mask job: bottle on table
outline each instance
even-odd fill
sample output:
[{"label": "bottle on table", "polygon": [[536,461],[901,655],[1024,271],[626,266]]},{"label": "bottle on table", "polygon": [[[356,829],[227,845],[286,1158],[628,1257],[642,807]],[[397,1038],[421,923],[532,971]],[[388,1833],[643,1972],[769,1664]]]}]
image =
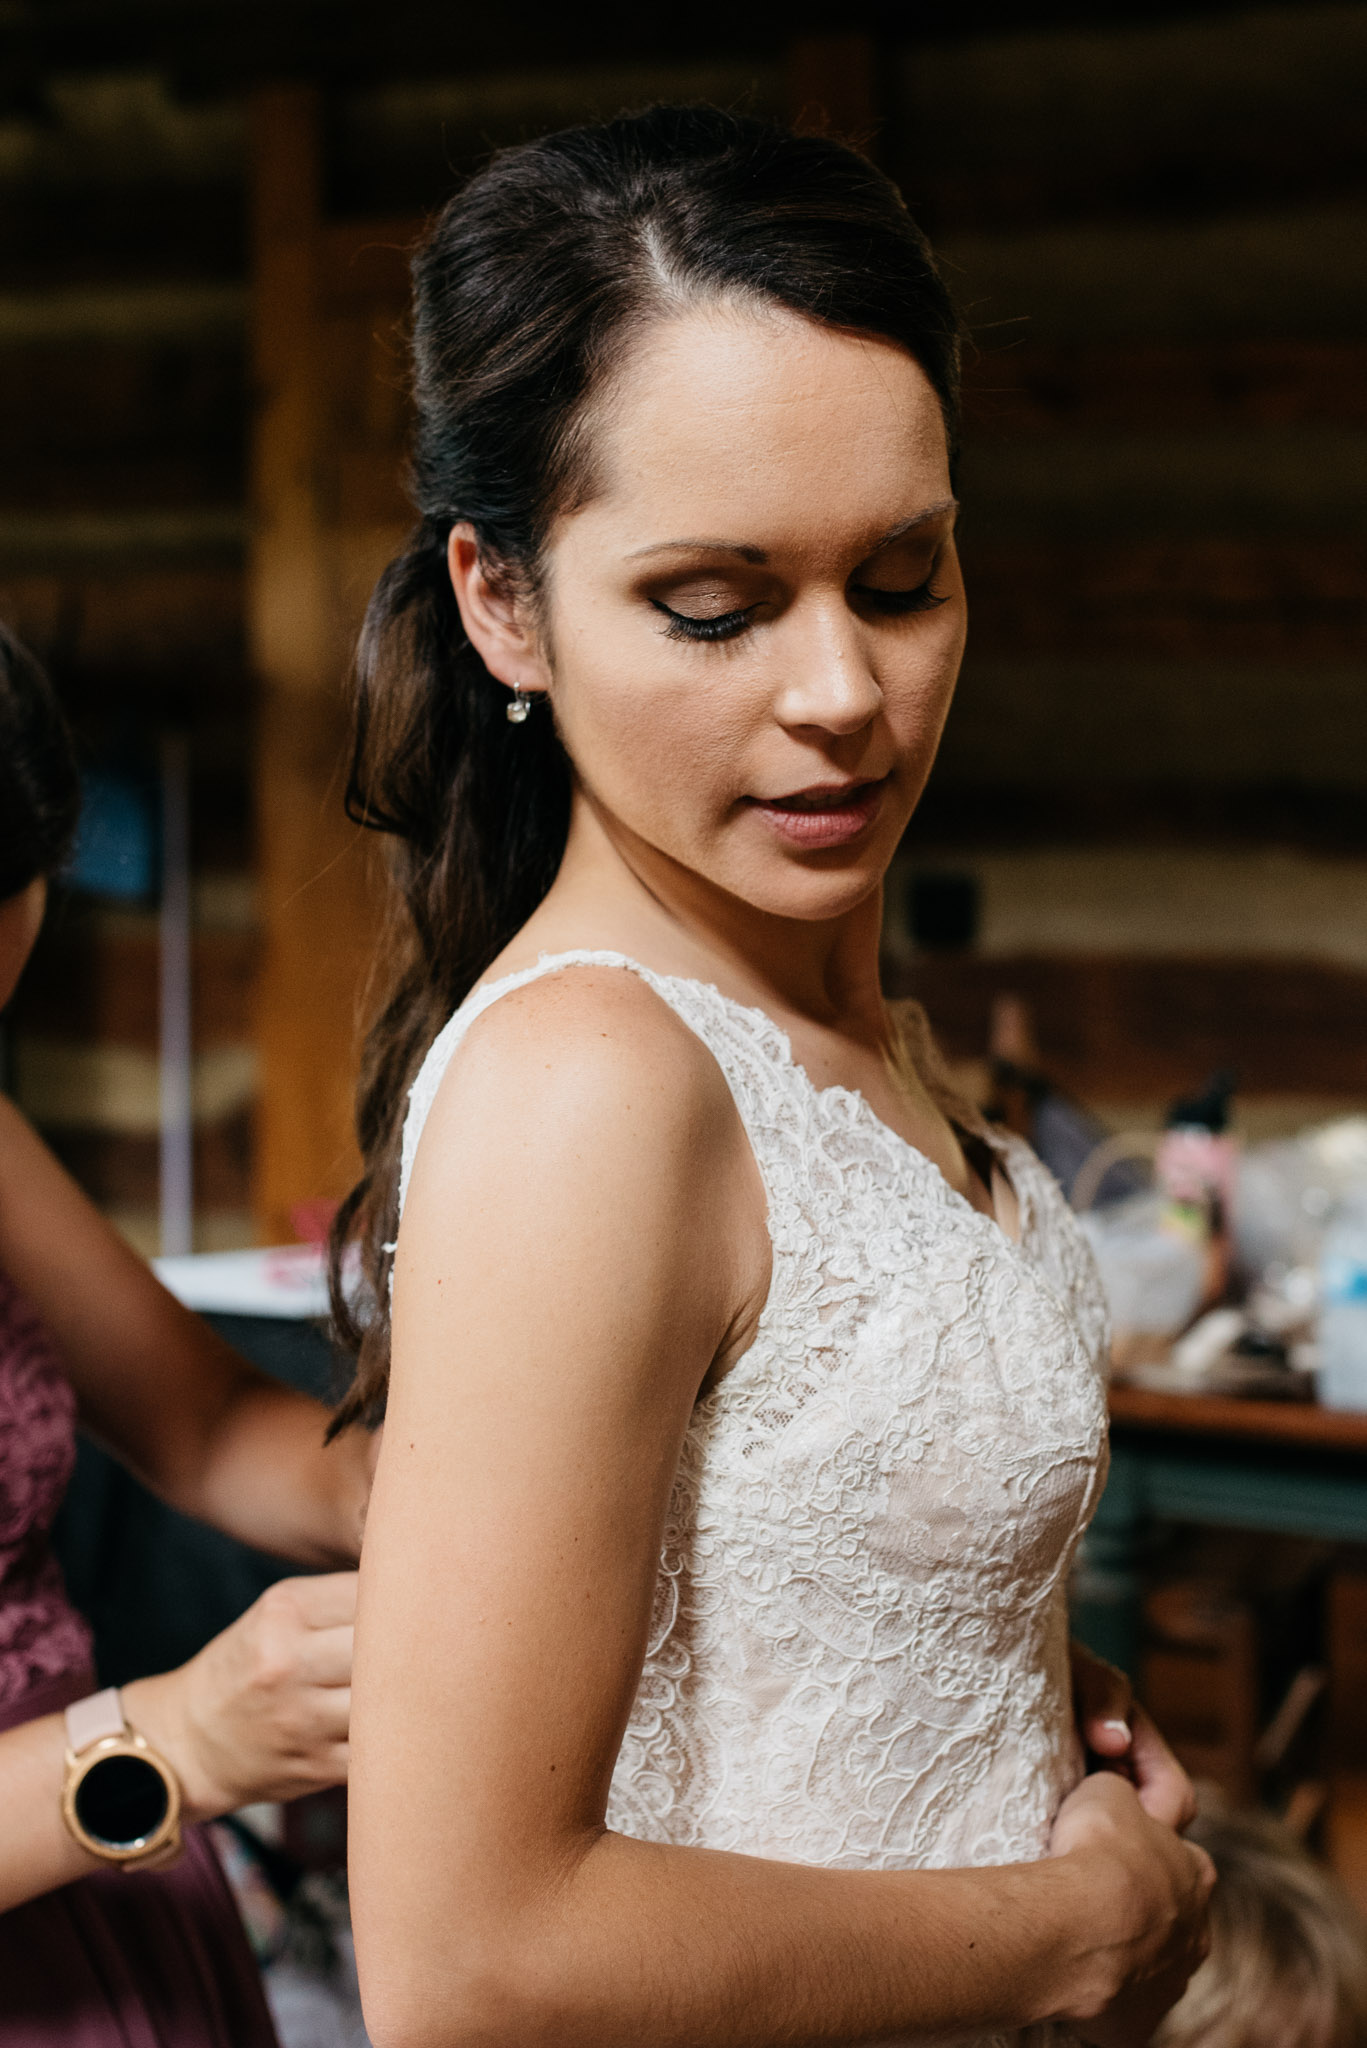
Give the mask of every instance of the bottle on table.
[{"label": "bottle on table", "polygon": [[1325,1234],[1320,1261],[1321,1303],[1319,1330],[1318,1397],[1325,1406],[1340,1409],[1367,1410],[1367,1182],[1354,1187],[1340,1203]]}]

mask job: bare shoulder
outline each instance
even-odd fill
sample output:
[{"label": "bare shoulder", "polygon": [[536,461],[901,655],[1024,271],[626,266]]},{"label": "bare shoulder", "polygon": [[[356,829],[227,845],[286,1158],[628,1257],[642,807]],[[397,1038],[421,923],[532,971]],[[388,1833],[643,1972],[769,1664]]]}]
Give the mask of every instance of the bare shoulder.
[{"label": "bare shoulder", "polygon": [[492,1350],[504,1361],[519,1348],[531,1357],[553,1329],[557,1357],[577,1359],[578,1385],[626,1360],[624,1384],[654,1383],[666,1356],[678,1366],[677,1392],[691,1402],[703,1377],[745,1340],[768,1290],[771,1260],[764,1197],[746,1134],[722,1073],[706,1047],[649,986],[629,971],[585,965],[542,977],[502,996],[475,1019],[443,1077],[416,1154],[395,1269],[395,1328],[412,1334],[440,1296],[459,1313],[463,1333],[481,1316],[498,1333]]},{"label": "bare shoulder", "polygon": [[501,996],[474,1021],[451,1060],[435,1101],[420,1153],[433,1151],[426,1137],[465,1135],[466,1142],[497,1141],[511,1159],[528,1146],[541,1156],[589,1147],[605,1157],[625,1144],[690,1179],[724,1149],[744,1142],[739,1119],[720,1067],[696,1035],[642,979],[630,970],[587,964],[551,972]]}]

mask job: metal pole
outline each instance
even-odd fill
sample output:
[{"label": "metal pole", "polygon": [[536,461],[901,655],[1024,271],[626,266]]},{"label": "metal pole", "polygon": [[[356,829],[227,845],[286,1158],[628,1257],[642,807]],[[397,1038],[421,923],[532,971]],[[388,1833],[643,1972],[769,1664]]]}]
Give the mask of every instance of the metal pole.
[{"label": "metal pole", "polygon": [[191,993],[191,906],[189,844],[189,745],[184,734],[164,734],[161,741],[162,840],[160,930],[160,1235],[162,1256],[185,1254],[193,1249],[193,1135]]}]

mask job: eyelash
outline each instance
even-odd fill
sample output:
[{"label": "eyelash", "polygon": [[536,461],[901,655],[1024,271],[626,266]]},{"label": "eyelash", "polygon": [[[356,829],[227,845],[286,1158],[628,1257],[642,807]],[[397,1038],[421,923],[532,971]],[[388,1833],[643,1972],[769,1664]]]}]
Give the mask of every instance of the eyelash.
[{"label": "eyelash", "polygon": [[[651,599],[652,606],[667,619],[666,635],[672,639],[696,643],[714,643],[735,638],[745,629],[758,606],[751,606],[708,617],[697,617],[679,613],[658,599]],[[911,591],[888,591],[856,586],[856,594],[886,616],[902,617],[931,610],[946,602],[946,596],[933,591],[931,578]]]}]

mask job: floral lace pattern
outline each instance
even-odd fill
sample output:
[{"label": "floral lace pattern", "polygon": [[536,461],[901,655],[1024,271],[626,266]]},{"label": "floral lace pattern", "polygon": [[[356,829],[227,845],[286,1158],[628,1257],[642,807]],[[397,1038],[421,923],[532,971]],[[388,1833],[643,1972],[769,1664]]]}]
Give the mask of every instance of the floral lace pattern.
[{"label": "floral lace pattern", "polygon": [[[1059,1802],[1081,1774],[1068,1673],[1066,1575],[1104,1482],[1106,1309],[1090,1254],[1055,1182],[1020,1140],[993,1137],[1018,1198],[1022,1235],[1014,1243],[850,1089],[815,1087],[772,1020],[699,982],[660,976],[615,953],[558,955],[476,992],[439,1035],[413,1088],[404,1136],[401,1202],[425,1120],[450,1059],[473,1018],[515,986],[573,964],[622,966],[640,975],[712,1051],[730,1087],[765,1183],[773,1257],[771,1289],[752,1347],[694,1411],[672,1494],[648,1655],[612,1784],[608,1824],[633,1836],[853,1869],[986,1865],[1040,1858]],[[1032,2042],[1069,2038],[1048,2027],[1029,2032]]]},{"label": "floral lace pattern", "polygon": [[4,1274],[0,1272],[0,1710],[9,1706],[35,1685],[88,1667],[91,1653],[88,1629],[67,1601],[58,1565],[48,1549],[48,1535],[75,1462],[74,1397],[40,1324]]}]

